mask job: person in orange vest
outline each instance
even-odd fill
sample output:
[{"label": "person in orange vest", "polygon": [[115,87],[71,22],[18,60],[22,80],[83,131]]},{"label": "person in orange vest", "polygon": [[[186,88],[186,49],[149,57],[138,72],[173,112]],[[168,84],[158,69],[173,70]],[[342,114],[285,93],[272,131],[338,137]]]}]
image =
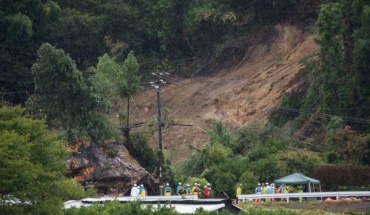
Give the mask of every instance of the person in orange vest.
[{"label": "person in orange vest", "polygon": [[211,196],[211,188],[209,182],[205,187],[203,192],[205,197],[206,198],[210,198]]},{"label": "person in orange vest", "polygon": [[[275,188],[275,192],[276,194],[280,194],[281,192],[281,186],[277,188]],[[277,198],[277,200],[278,200],[278,199]],[[282,200],[282,199],[281,198],[281,200]]]}]

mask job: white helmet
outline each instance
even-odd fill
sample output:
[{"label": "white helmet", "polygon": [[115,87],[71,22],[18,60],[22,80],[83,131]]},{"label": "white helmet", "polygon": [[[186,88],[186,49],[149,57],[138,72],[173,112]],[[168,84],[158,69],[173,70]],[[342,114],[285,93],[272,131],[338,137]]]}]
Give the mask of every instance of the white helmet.
[{"label": "white helmet", "polygon": [[132,186],[136,187],[138,185],[136,183]]}]

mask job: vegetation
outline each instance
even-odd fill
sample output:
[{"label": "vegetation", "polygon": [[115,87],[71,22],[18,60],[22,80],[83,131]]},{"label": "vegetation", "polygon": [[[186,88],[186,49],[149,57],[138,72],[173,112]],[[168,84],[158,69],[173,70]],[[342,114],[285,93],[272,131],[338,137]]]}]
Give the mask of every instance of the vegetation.
[{"label": "vegetation", "polygon": [[[0,191],[2,202],[20,200],[20,204],[0,204],[0,209],[8,214],[63,214],[61,202],[69,198],[81,198],[80,186],[66,178],[66,168],[64,162],[68,155],[62,142],[75,144],[83,139],[101,144],[108,140],[119,139],[119,133],[107,119],[117,97],[128,99],[138,91],[141,77],[158,67],[175,73],[176,62],[191,62],[184,68],[196,65],[198,72],[207,67],[217,55],[225,43],[250,34],[252,29],[280,22],[309,25],[316,23],[320,51],[305,60],[308,87],[284,97],[281,107],[276,110],[266,128],[243,128],[231,130],[220,121],[214,121],[206,147],[191,157],[180,170],[174,171],[168,161],[164,166],[164,180],[174,183],[180,179],[198,183],[212,182],[214,196],[234,196],[234,184],[242,182],[244,192],[253,192],[256,182],[270,182],[289,173],[300,172],[311,174],[328,183],[327,189],[366,189],[369,184],[366,180],[334,181],[324,172],[332,172],[332,176],[342,177],[337,172],[350,172],[360,178],[369,178],[366,174],[370,160],[369,112],[370,102],[370,4],[368,0],[328,0],[321,4],[319,0],[299,0],[291,1],[269,0],[234,1],[218,0],[142,0],[112,1],[94,0],[86,1],[64,0],[0,1],[0,94],[1,98],[0,119]],[[147,144],[149,138],[143,134],[128,134],[126,138],[127,147],[140,164],[150,170],[155,169],[157,157]],[[94,206],[89,208],[66,210],[66,214],[117,214],[128,211],[132,213],[154,213],[150,208],[143,209],[136,203],[120,205],[114,202],[105,206]],[[129,104],[126,113],[120,113],[121,120],[129,125]],[[163,208],[155,213],[174,214],[173,209]],[[149,61],[158,64],[146,70]],[[9,108],[15,105],[24,105],[26,111],[19,107]],[[51,131],[59,131],[59,138]],[[249,213],[266,213],[256,210]],[[200,210],[198,214],[208,214]]]},{"label": "vegetation", "polygon": [[[72,198],[81,198],[84,196],[83,189],[80,185],[70,179],[65,178],[67,171],[67,167],[65,163],[68,154],[62,141],[58,141],[55,134],[50,134],[47,130],[44,122],[39,120],[34,120],[25,114],[25,111],[19,107],[12,108],[2,107],[0,111],[0,154],[1,158],[0,163],[0,187],[1,199],[0,210],[5,214],[62,214],[61,210],[63,202]],[[15,204],[13,202],[20,202]]]}]

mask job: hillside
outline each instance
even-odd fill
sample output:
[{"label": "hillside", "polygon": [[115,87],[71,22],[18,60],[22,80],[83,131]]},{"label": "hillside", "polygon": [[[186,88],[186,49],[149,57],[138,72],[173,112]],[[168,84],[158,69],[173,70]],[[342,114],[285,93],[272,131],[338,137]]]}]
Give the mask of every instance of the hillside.
[{"label": "hillside", "polygon": [[[254,124],[264,124],[270,110],[278,105],[283,95],[298,86],[304,78],[303,67],[299,62],[302,57],[309,55],[319,48],[314,41],[315,35],[307,35],[302,30],[292,26],[284,25],[277,25],[270,33],[251,45],[244,40],[245,52],[235,58],[241,59],[232,70],[223,70],[219,72],[212,72],[208,75],[184,79],[172,79],[172,83],[163,87],[161,91],[162,104],[170,110],[169,116],[177,123],[191,124],[195,126],[173,126],[163,131],[163,146],[168,157],[174,163],[181,161],[189,155],[194,148],[200,149],[208,139],[206,133],[212,119],[220,119],[232,127],[248,126]],[[136,108],[132,108],[131,121],[148,121],[156,117],[156,93],[154,89],[148,89],[135,97]],[[153,148],[157,143],[157,137],[152,137]],[[218,64],[229,64],[225,61]],[[225,59],[233,58],[227,55]]]}]

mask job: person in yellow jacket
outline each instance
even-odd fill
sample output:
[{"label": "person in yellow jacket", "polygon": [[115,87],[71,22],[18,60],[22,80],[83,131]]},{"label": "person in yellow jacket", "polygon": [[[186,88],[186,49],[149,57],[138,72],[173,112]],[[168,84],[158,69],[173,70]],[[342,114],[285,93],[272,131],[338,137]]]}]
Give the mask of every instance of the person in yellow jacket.
[{"label": "person in yellow jacket", "polygon": [[[304,192],[303,189],[304,191],[304,186],[300,185],[298,185],[297,188],[297,192],[299,193],[303,193]],[[304,197],[299,197],[299,202],[302,202],[303,198]]]},{"label": "person in yellow jacket", "polygon": [[[267,191],[269,184],[267,181],[264,185],[263,187],[262,185],[262,194],[267,194]],[[265,198],[265,201],[267,201],[267,198]]]},{"label": "person in yellow jacket", "polygon": [[169,184],[170,183],[166,183],[166,186],[164,188],[164,195],[167,196],[171,196],[171,188]]},{"label": "person in yellow jacket", "polygon": [[200,193],[200,189],[198,184],[196,183],[194,183],[194,185],[191,190],[192,195],[194,195],[199,196]]},{"label": "person in yellow jacket", "polygon": [[143,197],[146,196],[147,193],[145,188],[143,184],[141,184],[139,190],[139,195]]},{"label": "person in yellow jacket", "polygon": [[240,183],[237,188],[236,191],[236,200],[238,203],[238,196],[242,194],[242,184]]}]

